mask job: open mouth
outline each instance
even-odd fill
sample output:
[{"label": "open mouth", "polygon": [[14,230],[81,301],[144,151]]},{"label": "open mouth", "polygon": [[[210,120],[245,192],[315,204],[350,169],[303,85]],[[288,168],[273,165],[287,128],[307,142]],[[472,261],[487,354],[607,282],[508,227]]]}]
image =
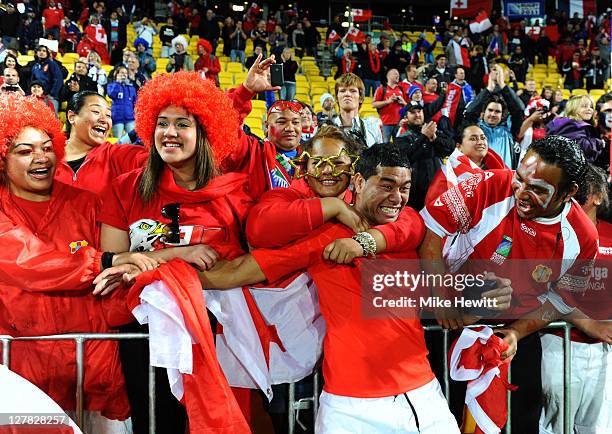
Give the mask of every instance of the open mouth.
[{"label": "open mouth", "polygon": [[40,180],[47,179],[50,175],[51,171],[48,167],[46,168],[39,168],[28,171],[28,174],[33,178]]},{"label": "open mouth", "polygon": [[529,214],[533,209],[533,208],[530,202],[522,200],[517,200],[516,205],[519,211],[523,214]]},{"label": "open mouth", "polygon": [[100,137],[105,138],[108,130],[106,127],[98,126],[96,126],[92,128],[92,130],[94,133],[94,135]]}]

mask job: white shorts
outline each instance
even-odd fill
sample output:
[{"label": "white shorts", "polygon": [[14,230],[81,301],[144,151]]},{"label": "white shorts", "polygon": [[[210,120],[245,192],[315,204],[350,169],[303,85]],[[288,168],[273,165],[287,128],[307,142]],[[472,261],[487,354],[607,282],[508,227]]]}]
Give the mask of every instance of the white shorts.
[{"label": "white shorts", "polygon": [[[579,434],[607,434],[612,432],[612,349],[603,343],[591,344],[572,342],[571,385],[571,403],[574,426],[572,432]],[[563,338],[550,334],[545,334],[541,337],[542,349],[542,382],[543,408],[540,420],[540,434],[555,434],[563,432]]]},{"label": "white shorts", "polygon": [[359,398],[334,395],[323,391],[320,398],[320,406],[316,420],[315,433],[320,434],[374,434],[409,433],[419,434],[459,434],[459,429],[456,421],[449,409],[436,378],[432,381],[418,388],[399,395],[379,398]]}]

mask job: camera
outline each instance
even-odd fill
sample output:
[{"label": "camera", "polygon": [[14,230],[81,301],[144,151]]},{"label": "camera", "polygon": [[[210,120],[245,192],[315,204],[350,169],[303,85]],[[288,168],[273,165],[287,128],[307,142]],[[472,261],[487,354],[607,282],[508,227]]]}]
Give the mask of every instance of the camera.
[{"label": "camera", "polygon": [[[498,286],[495,280],[484,280],[484,284],[480,285],[475,283],[474,285],[470,286],[466,286],[463,292],[465,298],[472,300],[477,300],[481,299],[483,293],[494,289]],[[473,307],[465,310],[469,313],[478,316],[486,318],[494,318],[498,316],[499,312],[495,311],[482,307]]]}]

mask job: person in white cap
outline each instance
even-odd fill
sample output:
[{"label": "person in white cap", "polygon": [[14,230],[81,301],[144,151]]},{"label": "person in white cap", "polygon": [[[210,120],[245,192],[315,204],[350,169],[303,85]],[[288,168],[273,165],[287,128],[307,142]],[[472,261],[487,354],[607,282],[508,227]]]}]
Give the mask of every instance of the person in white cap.
[{"label": "person in white cap", "polygon": [[172,47],[174,51],[170,56],[166,69],[167,72],[174,72],[182,70],[187,71],[194,71],[194,65],[193,60],[190,55],[185,51],[188,46],[188,42],[181,34],[172,40]]},{"label": "person in white cap", "polygon": [[319,124],[330,121],[337,115],[334,108],[335,104],[335,100],[333,96],[329,93],[325,93],[320,96],[320,104],[322,108],[322,111],[316,114],[317,120],[317,124]]}]

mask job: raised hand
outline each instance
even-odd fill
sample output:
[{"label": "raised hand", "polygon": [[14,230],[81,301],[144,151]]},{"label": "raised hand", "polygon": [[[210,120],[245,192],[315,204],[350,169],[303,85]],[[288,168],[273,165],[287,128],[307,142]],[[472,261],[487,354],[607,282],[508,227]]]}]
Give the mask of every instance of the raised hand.
[{"label": "raised hand", "polygon": [[270,70],[269,72],[270,65],[276,63],[274,54],[262,61],[263,56],[261,53],[255,61],[249,70],[243,84],[246,89],[254,93],[257,93],[270,90],[276,91],[281,89],[279,86],[272,86],[270,79]]}]

